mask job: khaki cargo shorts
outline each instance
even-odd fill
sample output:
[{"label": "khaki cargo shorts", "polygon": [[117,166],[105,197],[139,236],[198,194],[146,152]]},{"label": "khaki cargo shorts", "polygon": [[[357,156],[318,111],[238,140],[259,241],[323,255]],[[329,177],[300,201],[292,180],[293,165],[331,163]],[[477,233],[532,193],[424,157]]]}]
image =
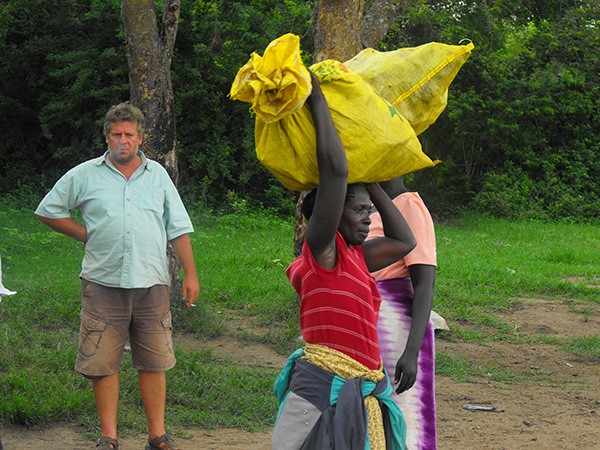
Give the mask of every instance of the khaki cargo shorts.
[{"label": "khaki cargo shorts", "polygon": [[80,314],[80,328],[79,347],[75,370],[89,378],[110,375],[119,371],[126,345],[129,339],[133,366],[138,370],[159,372],[168,370],[174,366],[176,361],[173,349],[172,334],[172,320],[169,304],[169,287],[165,285],[156,285],[149,288],[138,288],[130,289],[106,287],[82,278],[82,306]]}]

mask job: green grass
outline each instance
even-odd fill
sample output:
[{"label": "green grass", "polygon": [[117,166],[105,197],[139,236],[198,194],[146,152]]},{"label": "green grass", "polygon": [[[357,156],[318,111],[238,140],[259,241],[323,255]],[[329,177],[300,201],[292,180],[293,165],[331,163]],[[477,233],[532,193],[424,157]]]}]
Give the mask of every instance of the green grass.
[{"label": "green grass", "polygon": [[581,337],[569,339],[567,343],[563,345],[563,349],[584,357],[589,357],[595,360],[600,360],[600,336],[596,335],[590,335]]},{"label": "green grass", "polygon": [[508,221],[468,215],[451,226],[436,226],[439,264],[436,280],[435,309],[445,317],[477,325],[487,325],[502,331],[502,322],[494,316],[496,312],[509,309],[523,298],[541,298],[565,300],[575,300],[588,303],[600,303],[600,227],[591,225],[574,225]]},{"label": "green grass", "polygon": [[471,382],[474,377],[483,377],[490,380],[510,384],[527,382],[527,378],[523,375],[515,374],[505,369],[500,368],[496,366],[484,366],[474,365],[465,358],[448,354],[444,352],[436,352],[436,374],[447,376],[460,383]]},{"label": "green grass", "polygon": [[[90,382],[74,372],[79,322],[80,284],[78,277],[84,247],[46,228],[29,210],[0,207],[0,251],[5,285],[18,293],[0,302],[0,423],[34,424],[65,420],[97,435],[98,428]],[[584,319],[600,301],[600,226],[501,221],[468,215],[455,223],[436,225],[439,263],[434,308],[455,325],[445,336],[446,340],[482,342],[494,339],[521,340],[498,313],[511,308],[525,298],[535,297],[565,302]],[[293,222],[262,213],[219,216],[201,213],[194,218],[196,232],[192,237],[202,290],[197,308],[186,309],[181,302],[173,305],[176,333],[187,332],[201,339],[214,337],[228,331],[221,311],[231,311],[251,317],[267,333],[238,333],[243,340],[259,339],[284,354],[296,347],[298,301],[284,274],[293,257]],[[252,430],[267,429],[274,421],[278,405],[271,392],[276,370],[236,367],[222,354],[176,345],[177,365],[169,374],[167,415],[170,426],[235,427]],[[137,377],[127,357],[123,364],[119,421],[122,429],[137,432],[145,430],[145,421],[137,387]],[[455,379],[467,381],[473,376],[491,373],[494,380],[520,382],[519,377],[496,368],[473,367],[468,361],[440,352],[437,365],[439,373],[452,373]],[[565,350],[589,358],[600,358],[600,343],[597,335],[584,338],[557,341]]]}]

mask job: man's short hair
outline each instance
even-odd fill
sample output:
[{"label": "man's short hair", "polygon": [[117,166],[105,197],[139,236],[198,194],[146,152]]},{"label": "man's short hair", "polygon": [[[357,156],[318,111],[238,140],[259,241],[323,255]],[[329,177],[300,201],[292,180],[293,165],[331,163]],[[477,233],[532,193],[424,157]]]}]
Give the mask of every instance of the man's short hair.
[{"label": "man's short hair", "polygon": [[137,122],[138,126],[138,133],[142,134],[144,130],[144,116],[141,110],[129,102],[125,102],[118,104],[111,107],[106,114],[103,129],[104,136],[107,136],[112,123],[126,121],[133,122]]}]

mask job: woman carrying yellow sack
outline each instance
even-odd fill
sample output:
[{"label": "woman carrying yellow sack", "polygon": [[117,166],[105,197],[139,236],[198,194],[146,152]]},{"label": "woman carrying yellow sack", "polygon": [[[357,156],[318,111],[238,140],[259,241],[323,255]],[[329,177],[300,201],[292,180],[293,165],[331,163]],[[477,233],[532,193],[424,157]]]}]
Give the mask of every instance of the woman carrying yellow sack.
[{"label": "woman carrying yellow sack", "polygon": [[[377,317],[381,299],[374,280],[369,272],[380,269],[396,261],[414,248],[415,242],[407,223],[378,184],[347,184],[348,164],[344,147],[334,126],[328,106],[316,76],[311,74],[313,89],[307,101],[315,124],[319,185],[305,200],[303,211],[308,220],[302,254],[285,271],[300,298],[300,323],[306,346],[293,354],[276,382],[275,389],[281,404],[273,434],[272,448],[277,449],[405,449],[405,424],[402,414],[391,398],[391,385],[382,365],[377,334]],[[384,236],[365,243],[370,224],[370,212],[374,204],[385,221]]]},{"label": "woman carrying yellow sack", "polygon": [[[429,211],[418,193],[407,190],[401,177],[380,184],[406,219],[414,234],[417,244],[416,248],[400,260],[383,269],[373,273],[382,298],[378,323],[378,334],[383,362],[394,385],[392,397],[403,412],[407,425],[407,447],[411,450],[435,450],[437,445],[435,387],[435,345],[434,326],[430,319],[432,308],[437,260],[434,224]],[[376,211],[371,217],[372,223],[368,239],[383,236],[383,227],[380,215]]]}]

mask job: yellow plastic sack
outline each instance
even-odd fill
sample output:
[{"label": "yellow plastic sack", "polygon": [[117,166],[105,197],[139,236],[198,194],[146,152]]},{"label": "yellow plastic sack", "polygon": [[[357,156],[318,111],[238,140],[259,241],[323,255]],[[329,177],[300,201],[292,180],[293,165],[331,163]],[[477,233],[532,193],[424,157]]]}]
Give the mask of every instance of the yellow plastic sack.
[{"label": "yellow plastic sack", "polygon": [[418,136],[434,122],[447,106],[448,88],[462,66],[469,57],[474,46],[471,42],[466,45],[450,45],[434,42],[411,48],[402,48],[394,51],[380,52],[370,48],[364,50],[344,64],[357,73],[375,89],[379,94],[393,105],[410,123]]},{"label": "yellow plastic sack", "polygon": [[[289,34],[283,36],[269,44],[263,57],[253,54],[247,64],[240,69],[232,85],[230,98],[251,103],[251,111],[255,113],[255,144],[258,159],[288,188],[294,190],[307,190],[315,187],[319,184],[316,156],[315,130],[309,108],[304,104],[308,95],[304,88],[308,74],[300,59],[299,38]],[[311,70],[317,75],[336,127],[346,150],[349,167],[348,183],[385,181],[435,164],[422,152],[421,145],[409,122],[388,102],[375,92],[372,87],[354,72],[338,61],[328,60],[311,66]]]},{"label": "yellow plastic sack", "polygon": [[251,103],[251,111],[264,122],[269,123],[293,113],[304,104],[312,89],[310,76],[300,57],[299,40],[298,36],[291,34],[286,34],[269,44],[262,57],[254,52],[248,62],[239,70],[230,90],[230,98]]},{"label": "yellow plastic sack", "polygon": [[[327,60],[311,66],[311,70],[317,75],[329,107],[333,121],[346,151],[349,169],[348,183],[384,181],[434,164],[422,151],[421,144],[409,123],[387,102],[374,92],[364,80],[337,61]],[[255,142],[258,159],[287,187],[293,190],[307,190],[315,187],[319,184],[316,154],[316,137],[311,114],[307,105],[275,122],[267,123],[257,118],[255,125]]]}]

